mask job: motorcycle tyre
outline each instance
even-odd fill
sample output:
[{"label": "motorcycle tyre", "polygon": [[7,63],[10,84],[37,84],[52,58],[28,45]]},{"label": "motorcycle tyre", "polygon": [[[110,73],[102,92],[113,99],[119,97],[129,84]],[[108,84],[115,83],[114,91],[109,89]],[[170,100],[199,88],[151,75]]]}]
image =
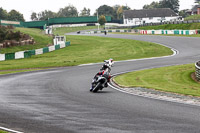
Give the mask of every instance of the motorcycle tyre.
[{"label": "motorcycle tyre", "polygon": [[98,83],[97,84],[94,88],[93,91],[95,94],[100,88],[100,84],[101,86],[100,82]]}]

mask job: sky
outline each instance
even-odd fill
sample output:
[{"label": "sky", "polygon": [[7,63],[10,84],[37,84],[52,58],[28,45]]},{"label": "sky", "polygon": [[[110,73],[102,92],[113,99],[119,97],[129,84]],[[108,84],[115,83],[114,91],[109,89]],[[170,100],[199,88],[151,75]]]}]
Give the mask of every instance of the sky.
[{"label": "sky", "polygon": [[[14,9],[18,11],[23,14],[26,21],[31,21],[30,17],[33,11],[34,12],[38,13],[45,10],[50,10],[54,12],[58,12],[59,9],[69,5],[70,4],[76,7],[79,12],[85,7],[88,8],[90,8],[91,12],[92,15],[98,7],[105,4],[106,5],[112,6],[117,5],[126,5],[130,7],[132,9],[142,9],[142,8],[145,4],[149,4],[154,1],[158,1],[157,2],[160,0],[0,0],[0,7],[1,7],[9,12],[10,10]],[[190,9],[193,7],[191,6],[195,4],[194,1],[196,0],[179,0],[179,4],[180,4],[179,10],[186,9]]]}]

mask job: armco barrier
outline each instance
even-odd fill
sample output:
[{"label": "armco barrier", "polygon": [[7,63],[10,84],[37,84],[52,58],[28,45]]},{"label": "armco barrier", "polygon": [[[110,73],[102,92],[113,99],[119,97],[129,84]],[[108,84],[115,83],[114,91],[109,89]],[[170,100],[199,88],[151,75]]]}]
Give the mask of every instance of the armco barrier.
[{"label": "armco barrier", "polygon": [[5,56],[5,60],[10,60],[15,59],[15,53],[6,53]]},{"label": "armco barrier", "polygon": [[56,50],[62,48],[69,46],[70,46],[71,42],[69,41],[67,42],[65,42],[65,44],[58,45],[46,47],[44,48],[34,50],[22,51],[14,53],[12,53],[0,54],[0,61],[10,60],[15,59],[28,58],[32,56],[33,55],[37,55],[42,54]]},{"label": "armco barrier", "polygon": [[158,34],[156,35],[165,34],[171,34],[174,35],[172,34],[177,35],[190,35],[197,34],[197,30],[140,30],[139,33],[142,34]]},{"label": "armco barrier", "polygon": [[54,51],[55,50],[55,46],[50,46],[49,48],[49,52]]},{"label": "armco barrier", "polygon": [[82,32],[80,33],[87,34],[92,34],[105,33],[105,31],[108,33],[115,32],[122,32],[120,33],[127,32],[132,32],[132,30],[121,30],[118,29],[114,30],[109,30],[96,31],[90,31]]},{"label": "armco barrier", "polygon": [[45,47],[44,49],[43,47],[43,53],[45,53],[49,52],[49,47]]},{"label": "armco barrier", "polygon": [[24,57],[24,51],[19,51],[21,52],[16,52],[15,55],[15,59],[25,58]]},{"label": "armco barrier", "polygon": [[196,78],[199,82],[200,80],[200,65],[199,67],[200,61],[198,62],[196,62],[195,65],[196,70],[195,71]]},{"label": "armco barrier", "polygon": [[64,44],[60,44],[60,48],[63,48],[67,46]]},{"label": "armco barrier", "polygon": [[4,61],[5,59],[5,54],[0,54],[0,61]]},{"label": "armco barrier", "polygon": [[24,54],[24,58],[28,58],[32,56],[32,55],[31,51],[25,51]]},{"label": "armco barrier", "polygon": [[68,45],[69,47],[71,42],[69,41],[65,43],[66,48]]},{"label": "armco barrier", "polygon": [[60,45],[55,45],[55,50],[60,49]]},{"label": "armco barrier", "polygon": [[28,51],[32,54],[30,55],[35,55],[36,54],[35,50],[30,50]]},{"label": "armco barrier", "polygon": [[37,56],[38,55],[43,54],[43,48],[39,49],[36,49],[35,51]]}]

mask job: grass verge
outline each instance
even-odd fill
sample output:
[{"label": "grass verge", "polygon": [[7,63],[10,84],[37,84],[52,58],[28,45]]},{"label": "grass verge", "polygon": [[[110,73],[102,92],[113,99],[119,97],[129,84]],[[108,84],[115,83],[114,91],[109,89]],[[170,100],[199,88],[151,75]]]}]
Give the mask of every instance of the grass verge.
[{"label": "grass verge", "polygon": [[1,71],[0,69],[0,75],[9,74],[18,73],[23,72],[27,72],[34,71],[48,69],[46,68],[42,69],[30,69],[16,70],[7,70]]},{"label": "grass verge", "polygon": [[114,81],[121,86],[128,87],[141,87],[155,89],[157,90],[169,92],[182,94],[187,95],[196,96],[200,97],[200,84],[194,81],[191,77],[191,75],[195,70],[194,64],[189,64],[185,65],[171,66],[169,67],[157,68],[139,71],[132,72],[125,74],[120,75],[114,78]]},{"label": "grass verge", "polygon": [[9,60],[1,62],[0,63],[0,70],[23,69],[37,68],[54,67],[70,66],[88,63],[102,62],[104,60],[109,58],[113,58],[115,60],[122,60],[133,59],[153,57],[163,56],[172,54],[172,51],[170,49],[163,46],[152,43],[132,40],[97,37],[87,36],[67,36],[67,39],[71,41],[71,46],[61,49],[48,53],[41,55],[37,55],[33,56],[30,58],[15,60]]},{"label": "grass verge", "polygon": [[[56,36],[57,34],[60,35],[64,35],[66,33],[75,32],[83,30],[98,29],[98,26],[83,26],[79,27],[66,27],[58,28],[54,28],[53,32]],[[101,26],[100,28],[102,28]]]},{"label": "grass verge", "polygon": [[16,28],[15,31],[19,31],[24,33],[27,34],[28,34],[32,37],[33,37],[36,43],[37,44],[31,45],[17,46],[8,48],[4,48],[0,50],[0,52],[1,54],[6,53],[13,53],[19,51],[30,50],[40,48],[46,47],[48,44],[52,44],[53,43],[52,38],[51,36],[46,35],[42,33],[43,31],[39,29],[29,28]]},{"label": "grass verge", "polygon": [[8,133],[8,132],[1,130],[0,129],[0,133]]}]

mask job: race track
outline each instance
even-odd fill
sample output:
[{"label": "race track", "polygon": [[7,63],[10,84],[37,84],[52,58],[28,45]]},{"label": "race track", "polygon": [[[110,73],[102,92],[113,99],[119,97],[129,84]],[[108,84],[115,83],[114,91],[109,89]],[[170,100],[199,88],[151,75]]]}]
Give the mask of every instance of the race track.
[{"label": "race track", "polygon": [[[106,132],[117,133],[200,133],[200,106],[189,105],[178,103],[152,99],[143,97],[135,96],[120,92],[109,87],[98,93],[90,93],[89,90],[91,79],[101,66],[101,64],[96,64],[94,65],[87,65],[54,69],[35,72],[31,72],[19,74],[15,74],[0,76],[0,126],[9,128],[26,133],[69,133],[73,132],[88,133],[102,133]],[[106,35],[100,34],[99,36],[140,40],[158,43],[171,47],[179,51],[177,55],[165,58],[160,58],[132,61],[127,61],[117,62],[112,69],[112,75],[121,72],[137,70],[158,67],[182,64],[194,63],[200,59],[200,38],[174,37],[144,35],[146,36],[132,35],[110,34]]]}]

